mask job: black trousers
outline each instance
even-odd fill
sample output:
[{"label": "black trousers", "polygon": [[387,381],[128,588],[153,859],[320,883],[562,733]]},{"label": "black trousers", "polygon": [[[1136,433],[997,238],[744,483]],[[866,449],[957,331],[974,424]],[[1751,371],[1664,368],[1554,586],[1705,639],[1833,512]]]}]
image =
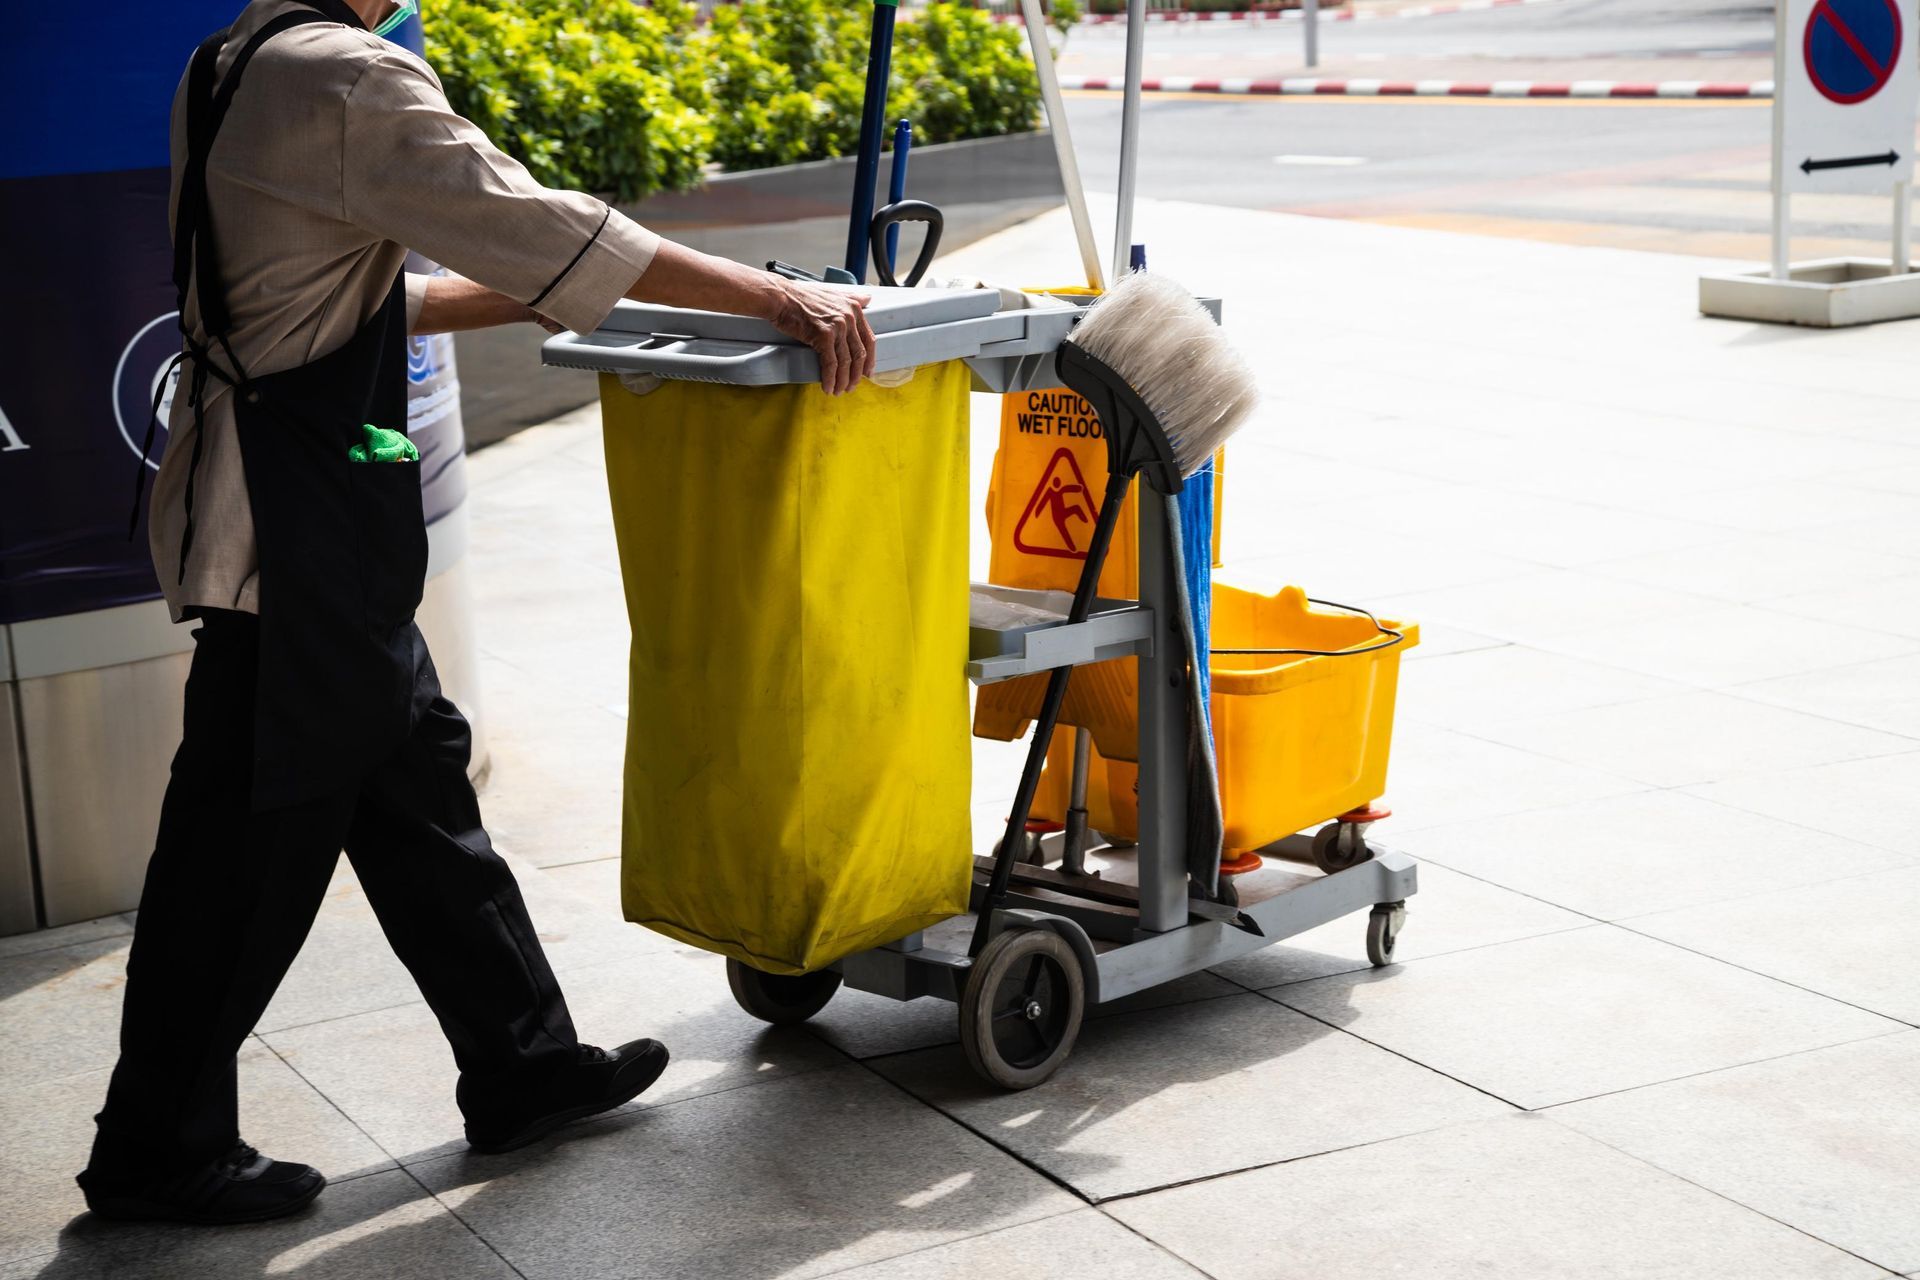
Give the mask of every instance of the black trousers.
[{"label": "black trousers", "polygon": [[579,1041],[512,874],[490,845],[466,770],[472,748],[469,727],[426,668],[428,708],[411,738],[387,760],[369,760],[363,778],[349,789],[289,808],[256,813],[248,805],[259,626],[253,615],[210,611],[200,622],[186,693],[183,740],[174,760],[130,953],[118,1065],[113,1072],[87,1178],[110,1181],[188,1168],[225,1154],[239,1138],[235,1059],[310,930],[343,847],[394,951],[410,971],[448,1038],[461,1074],[459,1097],[469,1120],[485,1120],[574,1055]]}]

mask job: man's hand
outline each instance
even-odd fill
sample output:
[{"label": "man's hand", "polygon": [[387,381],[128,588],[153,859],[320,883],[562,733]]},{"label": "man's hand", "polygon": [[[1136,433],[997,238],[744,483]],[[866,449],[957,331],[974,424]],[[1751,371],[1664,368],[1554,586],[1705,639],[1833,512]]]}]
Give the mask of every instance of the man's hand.
[{"label": "man's hand", "polygon": [[757,317],[773,324],[779,331],[809,345],[818,355],[823,388],[831,395],[849,391],[874,370],[874,337],[864,312],[870,295],[857,290],[786,278],[698,252],[671,241],[661,242],[650,265],[625,295],[636,300]]},{"label": "man's hand", "polygon": [[818,355],[822,387],[831,395],[845,394],[874,373],[875,339],[864,311],[871,297],[867,293],[811,282],[785,280],[787,300],[771,320],[778,330],[809,345]]}]

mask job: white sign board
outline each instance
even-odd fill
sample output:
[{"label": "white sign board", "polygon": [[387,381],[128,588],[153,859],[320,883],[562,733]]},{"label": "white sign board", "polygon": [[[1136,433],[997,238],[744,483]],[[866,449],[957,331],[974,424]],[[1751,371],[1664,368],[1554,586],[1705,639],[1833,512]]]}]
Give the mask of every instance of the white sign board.
[{"label": "white sign board", "polygon": [[1894,183],[1912,181],[1916,110],[1920,105],[1920,0],[1779,0],[1781,21],[1776,59],[1776,180],[1788,192],[1886,192]]}]

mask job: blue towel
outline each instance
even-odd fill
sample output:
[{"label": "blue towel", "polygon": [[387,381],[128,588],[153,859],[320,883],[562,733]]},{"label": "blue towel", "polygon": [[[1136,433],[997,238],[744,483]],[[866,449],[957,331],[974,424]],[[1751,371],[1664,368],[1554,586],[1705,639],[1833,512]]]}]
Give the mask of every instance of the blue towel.
[{"label": "blue towel", "polygon": [[[1215,893],[1224,831],[1208,696],[1210,681],[1206,620],[1210,611],[1212,490],[1210,467],[1188,480],[1179,496],[1157,499],[1166,503],[1168,550],[1178,571],[1176,605],[1181,632],[1187,641],[1193,675],[1186,685],[1188,735],[1187,788],[1187,856],[1189,877],[1209,896]],[[1188,529],[1185,512],[1190,501],[1200,508],[1194,529]]]},{"label": "blue towel", "polygon": [[[1202,709],[1210,707],[1210,669],[1205,656],[1210,649],[1211,577],[1214,516],[1215,466],[1211,458],[1201,469],[1187,479],[1179,496],[1180,524],[1182,536],[1181,554],[1197,657],[1193,673],[1198,682]],[[1207,730],[1211,738],[1210,722]]]}]

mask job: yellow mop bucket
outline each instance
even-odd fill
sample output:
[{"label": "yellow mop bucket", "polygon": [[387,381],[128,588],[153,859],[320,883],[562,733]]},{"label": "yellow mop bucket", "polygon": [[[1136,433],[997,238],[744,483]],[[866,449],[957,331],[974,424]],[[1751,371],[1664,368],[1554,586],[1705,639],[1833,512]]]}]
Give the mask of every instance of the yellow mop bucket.
[{"label": "yellow mop bucket", "polygon": [[673,380],[640,397],[601,376],[608,480],[632,634],[623,827],[623,909],[628,920],[772,973],[803,973],[966,911],[970,881],[970,755],[967,738],[968,369],[957,361],[922,367],[901,387],[863,386],[837,398],[808,383],[750,388]]},{"label": "yellow mop bucket", "polygon": [[1211,709],[1225,825],[1224,848],[1230,853],[1255,849],[1369,803],[1385,794],[1400,662],[1403,652],[1418,643],[1418,627],[1412,623],[1372,619],[1355,611],[1315,608],[1298,586],[1267,596],[1216,581],[1212,599],[1212,645],[1216,650],[1242,648],[1317,650],[1316,655],[1216,654],[1211,661]]},{"label": "yellow mop bucket", "polygon": [[[1298,586],[1266,595],[1215,581],[1212,598],[1213,648],[1304,649],[1316,654],[1216,655],[1211,659],[1211,711],[1224,819],[1226,856],[1253,850],[1367,804],[1385,794],[1401,654],[1418,643],[1418,626],[1334,608],[1315,608]],[[1096,737],[1089,770],[1089,825],[1111,837],[1132,840],[1137,835],[1135,706],[1129,696],[1113,729],[1125,752],[1104,748]],[[1063,810],[1072,739],[1057,736],[1048,756],[1053,798]],[[994,727],[1014,738],[1024,733],[1038,707],[1018,707]]]}]

